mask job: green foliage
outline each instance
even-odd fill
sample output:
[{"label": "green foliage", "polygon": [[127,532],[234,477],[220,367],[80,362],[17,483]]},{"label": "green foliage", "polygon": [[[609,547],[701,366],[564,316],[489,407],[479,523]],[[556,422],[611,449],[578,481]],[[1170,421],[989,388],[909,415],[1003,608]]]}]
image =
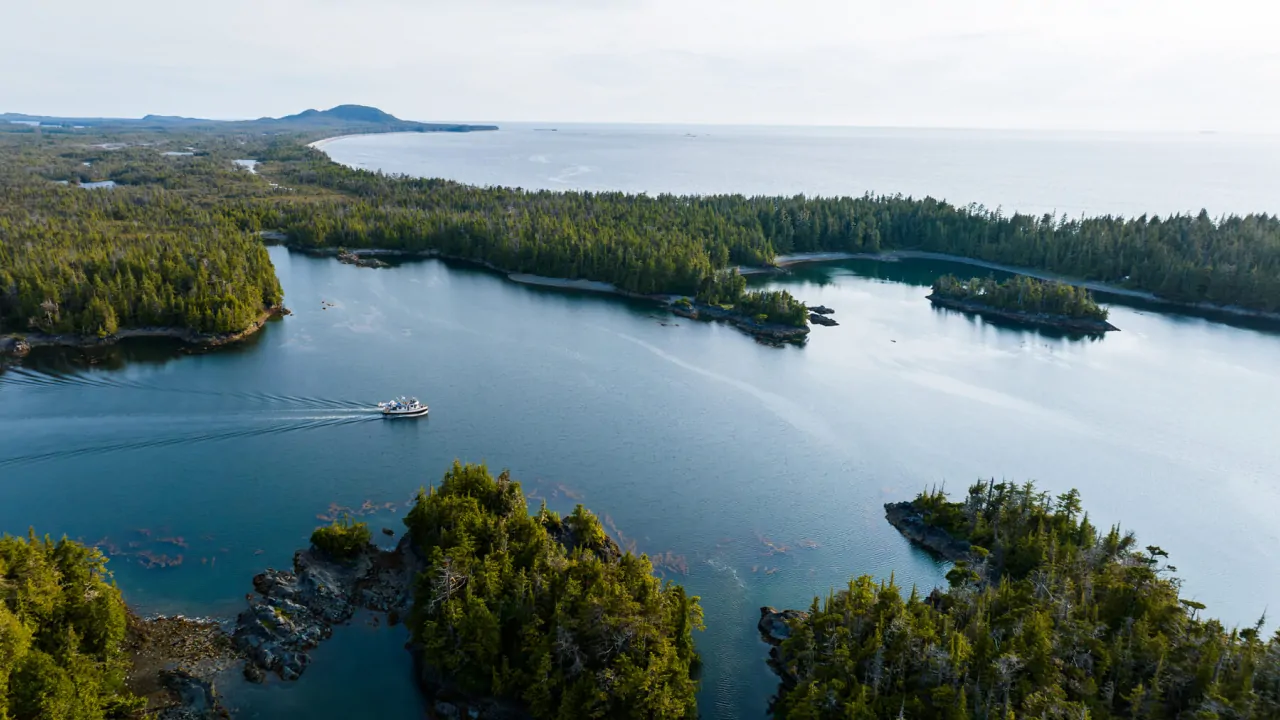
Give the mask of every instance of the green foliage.
[{"label": "green foliage", "polygon": [[965,302],[970,302],[998,309],[1105,321],[1109,312],[1097,304],[1088,290],[1059,282],[1048,282],[1025,276],[1016,276],[999,283],[991,278],[976,278],[962,281],[951,275],[945,275],[934,282],[932,292],[939,297]]},{"label": "green foliage", "polygon": [[896,196],[829,197],[655,196],[608,193],[529,191],[506,188],[478,188],[447,181],[391,176],[339,166],[310,149],[279,167],[280,177],[293,187],[307,185],[333,192],[323,201],[278,206],[262,225],[285,227],[294,243],[307,247],[380,247],[440,253],[489,263],[505,270],[608,281],[633,292],[696,294],[720,271],[734,265],[768,264],[779,254],[828,251],[873,252],[896,249],[930,251],[1045,270],[1069,276],[1114,283],[1180,301],[1234,304],[1261,310],[1280,310],[1280,218],[1263,214],[1212,219],[1206,214],[1126,219],[1112,216],[1078,219],[1053,216],[1007,215],[978,206],[958,207],[933,199]]},{"label": "green foliage", "polygon": [[950,573],[951,589],[922,598],[913,590],[905,601],[898,586],[862,576],[820,602],[816,597],[809,618],[798,623],[782,649],[785,667],[799,683],[781,697],[773,712],[777,718],[878,718],[900,716],[921,720],[1032,718],[1236,718],[1254,720],[1280,717],[1280,636],[1263,641],[1258,627],[1229,631],[1217,621],[1198,618],[1199,603],[1178,600],[1178,584],[1158,547],[1138,551],[1133,536],[1114,527],[1103,535],[1090,524],[1074,491],[1055,498],[1033,486],[991,482],[974,484],[963,502],[950,503],[942,492],[925,492],[914,502],[928,522],[968,539],[981,549]]},{"label": "green foliage", "polygon": [[[220,194],[251,195],[255,190],[247,172],[235,169],[230,161],[214,157],[166,157],[155,147],[135,147],[109,151],[77,143],[36,145],[32,140],[0,133],[0,333],[26,331],[107,336],[122,328],[164,326],[219,333],[243,330],[283,297],[266,249],[251,231],[254,222]],[[111,179],[119,184],[114,189],[88,190],[52,182],[65,179],[90,181]]]},{"label": "green foliage", "polygon": [[124,688],[127,666],[121,646],[125,634],[126,610],[117,588],[108,581],[104,558],[98,551],[64,539],[58,542],[37,538],[32,531],[28,538],[0,537],[0,720],[87,720],[124,716],[141,708],[142,703]]},{"label": "green foliage", "polygon": [[[1207,214],[1125,219],[1015,215],[902,196],[831,197],[655,196],[614,193],[529,191],[387,175],[340,166],[302,143],[312,136],[283,128],[275,134],[232,127],[90,130],[51,129],[39,136],[27,129],[0,127],[0,330],[110,334],[113,328],[165,325],[217,332],[244,329],[263,309],[280,301],[279,283],[255,232],[279,228],[297,248],[380,248],[441,254],[508,271],[611,282],[627,292],[689,295],[779,324],[804,325],[808,312],[791,295],[749,292],[732,266],[770,264],[779,254],[826,251],[923,250],[1027,267],[1144,290],[1175,301],[1224,303],[1263,311],[1280,311],[1280,219],[1264,214],[1211,219]],[[118,183],[116,189],[91,191],[53,183],[108,180]],[[258,176],[233,166],[234,158],[261,159]],[[161,150],[179,150],[197,146],[195,156],[165,157]],[[1072,307],[1061,288],[1053,288],[1055,306]],[[1076,306],[1095,312],[1076,292]]]},{"label": "green foliage", "polygon": [[371,532],[365,522],[354,522],[346,515],[325,526],[320,526],[313,531],[310,540],[313,545],[334,558],[343,559],[355,556],[371,542]]},{"label": "green foliage", "polygon": [[702,627],[698,598],[687,596],[680,586],[655,579],[648,557],[620,553],[597,518],[580,506],[563,521],[544,507],[531,516],[520,486],[504,472],[495,479],[484,466],[454,464],[439,486],[421,494],[404,522],[428,564],[418,580],[410,626],[431,671],[441,672],[463,692],[497,696],[523,703],[536,718],[696,718],[693,631]]},{"label": "green foliage", "polygon": [[808,308],[785,290],[769,291],[747,291],[745,279],[735,269],[713,273],[702,280],[696,299],[701,303],[730,308],[747,317],[753,318],[762,323],[771,323],[804,327],[808,321]]}]

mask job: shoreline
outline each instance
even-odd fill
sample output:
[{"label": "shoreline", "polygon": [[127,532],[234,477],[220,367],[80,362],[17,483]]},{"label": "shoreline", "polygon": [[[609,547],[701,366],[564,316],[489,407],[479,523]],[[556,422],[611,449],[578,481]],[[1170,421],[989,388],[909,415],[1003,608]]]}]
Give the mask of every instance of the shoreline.
[{"label": "shoreline", "polygon": [[993,307],[977,302],[940,297],[934,293],[926,297],[934,306],[989,318],[993,317],[1017,324],[1051,328],[1068,332],[1082,333],[1092,335],[1102,335],[1108,332],[1119,331],[1118,327],[1105,320],[1069,317],[1064,315],[1039,314],[1018,310],[1010,310]]},{"label": "shoreline", "polygon": [[1222,305],[1205,302],[1184,302],[1161,297],[1151,292],[1131,289],[1104,282],[1084,280],[1046,271],[942,253],[907,250],[895,250],[878,253],[851,253],[833,252],[803,253],[778,256],[773,266],[738,266],[740,275],[754,275],[775,273],[795,265],[865,259],[881,262],[896,262],[902,260],[938,260],[1015,274],[1047,281],[1058,282],[1100,293],[1141,300],[1171,307],[1280,322],[1280,313],[1229,305]]},{"label": "shoreline", "polygon": [[9,355],[20,358],[37,347],[102,347],[114,345],[123,340],[139,338],[161,338],[174,339],[199,348],[214,348],[238,342],[260,331],[270,318],[290,314],[284,306],[266,309],[247,328],[231,333],[200,333],[188,328],[162,327],[124,328],[114,334],[102,337],[73,334],[16,333],[0,335],[0,356]]},{"label": "shoreline", "polygon": [[[306,144],[306,147],[322,151],[328,145],[339,140],[357,137],[380,135],[417,135],[439,133],[493,132],[501,128],[496,125],[472,125],[465,123],[457,124],[440,124],[454,129],[395,130],[384,132],[363,132],[347,133],[319,139]],[[330,157],[330,161],[337,162]]]}]

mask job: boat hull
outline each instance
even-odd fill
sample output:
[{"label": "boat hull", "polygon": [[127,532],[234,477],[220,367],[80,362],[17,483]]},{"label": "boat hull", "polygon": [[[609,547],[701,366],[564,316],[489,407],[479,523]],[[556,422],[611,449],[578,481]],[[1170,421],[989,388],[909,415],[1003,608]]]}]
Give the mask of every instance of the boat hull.
[{"label": "boat hull", "polygon": [[428,414],[428,408],[421,408],[423,409],[402,412],[390,411],[383,411],[383,417],[388,419],[397,418],[409,418],[422,417]]}]

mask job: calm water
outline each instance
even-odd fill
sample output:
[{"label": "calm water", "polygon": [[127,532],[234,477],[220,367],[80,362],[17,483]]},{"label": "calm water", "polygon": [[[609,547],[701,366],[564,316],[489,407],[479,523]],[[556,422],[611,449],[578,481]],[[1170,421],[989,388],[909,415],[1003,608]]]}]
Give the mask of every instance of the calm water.
[{"label": "calm water", "polygon": [[563,190],[693,193],[860,195],[866,192],[938,197],[962,205],[974,203],[1033,213],[1142,215],[1207,210],[1213,214],[1280,211],[1280,136],[1168,135],[850,128],[770,128],[702,126],[590,125],[543,126],[502,123],[498,132],[377,135],[343,138],[323,148],[338,162],[389,172],[449,178],[475,184]]},{"label": "calm water", "polygon": [[[1187,591],[1230,622],[1250,623],[1280,598],[1277,558],[1276,409],[1280,404],[1280,336],[1116,305],[1112,320],[1124,330],[1096,342],[1045,336],[930,308],[923,284],[952,267],[930,262],[810,266],[781,281],[804,300],[836,307],[839,328],[816,327],[806,347],[770,348],[726,327],[673,319],[642,303],[517,285],[495,275],[424,260],[381,271],[363,268],[271,250],[293,312],[242,346],[211,354],[183,355],[153,344],[131,344],[86,359],[82,353],[41,353],[0,377],[0,530],[65,534],[116,548],[112,566],[128,599],[144,610],[233,617],[258,570],[286,565],[330,504],[382,506],[368,521],[399,530],[404,501],[458,458],[507,468],[554,508],[568,512],[578,497],[646,550],[687,563],[687,576],[672,572],[703,598],[709,628],[697,640],[707,664],[701,707],[706,718],[761,717],[773,686],[754,627],[760,605],[800,606],[860,572],[931,586],[944,571],[884,523],[881,505],[938,482],[960,491],[978,477],[1033,479],[1054,492],[1078,487],[1098,524],[1120,521],[1167,549],[1187,580]],[[250,717],[421,716],[400,629],[373,628],[363,619],[338,631],[297,685],[231,689],[232,700]],[[365,408],[398,393],[417,393],[433,407],[426,421],[385,421]],[[184,558],[178,567],[144,569],[142,552]]]}]

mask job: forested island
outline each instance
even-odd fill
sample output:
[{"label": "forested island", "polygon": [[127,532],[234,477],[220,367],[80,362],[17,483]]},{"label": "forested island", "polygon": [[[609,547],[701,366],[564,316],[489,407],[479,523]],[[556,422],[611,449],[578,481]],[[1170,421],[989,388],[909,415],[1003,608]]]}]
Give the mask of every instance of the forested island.
[{"label": "forested island", "polygon": [[961,280],[951,275],[945,275],[934,282],[928,299],[935,305],[958,310],[997,317],[1023,323],[1091,333],[1102,333],[1119,329],[1107,321],[1108,311],[1097,304],[1088,290],[1060,282],[1044,281],[1025,276],[1018,276],[999,282],[991,278],[976,278]]},{"label": "forested island", "polygon": [[[386,249],[460,259],[509,273],[608,282],[627,294],[688,296],[710,308],[730,307],[749,323],[766,314],[768,325],[802,327],[800,303],[788,294],[764,296],[725,283],[725,272],[735,266],[770,265],[778,255],[815,252],[876,253],[893,250],[925,251],[1020,266],[1151,293],[1164,300],[1265,314],[1280,311],[1280,219],[1266,214],[1212,218],[1207,214],[1132,218],[1007,215],[977,206],[957,207],[936,199],[871,195],[833,198],[645,195],[533,191],[388,175],[340,166],[307,144],[324,137],[351,132],[480,130],[483,126],[409,124],[375,109],[345,106],[283,118],[233,123],[150,117],[137,121],[54,122],[55,126],[0,125],[0,333],[108,339],[127,329],[167,327],[193,338],[246,331],[280,301],[278,281],[261,246],[265,232],[297,248]],[[245,158],[258,161],[252,171],[235,164]]]},{"label": "forested island", "polygon": [[1202,615],[1203,604],[1179,597],[1179,584],[1166,552],[1157,546],[1140,547],[1132,533],[1093,527],[1074,490],[1055,498],[1032,485],[991,482],[973,484],[963,501],[952,502],[941,492],[924,492],[912,502],[886,506],[891,519],[909,538],[958,559],[947,577],[949,588],[925,595],[864,576],[814,602],[807,612],[762,610],[761,630],[774,647],[771,662],[782,683],[771,713],[778,718],[864,718],[907,717],[922,720],[1033,718],[1234,718],[1253,720],[1280,717],[1280,633],[1269,639],[1262,636],[1263,619],[1252,627],[1230,629]]},{"label": "forested island", "polygon": [[580,505],[564,519],[543,506],[532,514],[520,485],[505,472],[494,478],[484,466],[455,463],[439,485],[419,494],[404,522],[407,531],[393,550],[378,549],[366,524],[344,517],[314,531],[309,548],[296,552],[291,570],[269,569],[253,578],[253,590],[230,635],[214,623],[172,618],[141,619],[128,611],[99,550],[65,539],[0,537],[0,718],[19,720],[86,720],[148,716],[176,719],[225,717],[212,684],[222,669],[241,662],[246,679],[261,683],[269,673],[296,680],[311,663],[310,651],[361,609],[385,614],[388,623],[406,622],[413,638],[403,662],[414,667],[435,715],[441,717],[554,719],[586,717],[695,718],[699,660],[692,634],[703,627],[701,606],[676,583],[659,581],[647,556],[622,551],[597,518]]}]

